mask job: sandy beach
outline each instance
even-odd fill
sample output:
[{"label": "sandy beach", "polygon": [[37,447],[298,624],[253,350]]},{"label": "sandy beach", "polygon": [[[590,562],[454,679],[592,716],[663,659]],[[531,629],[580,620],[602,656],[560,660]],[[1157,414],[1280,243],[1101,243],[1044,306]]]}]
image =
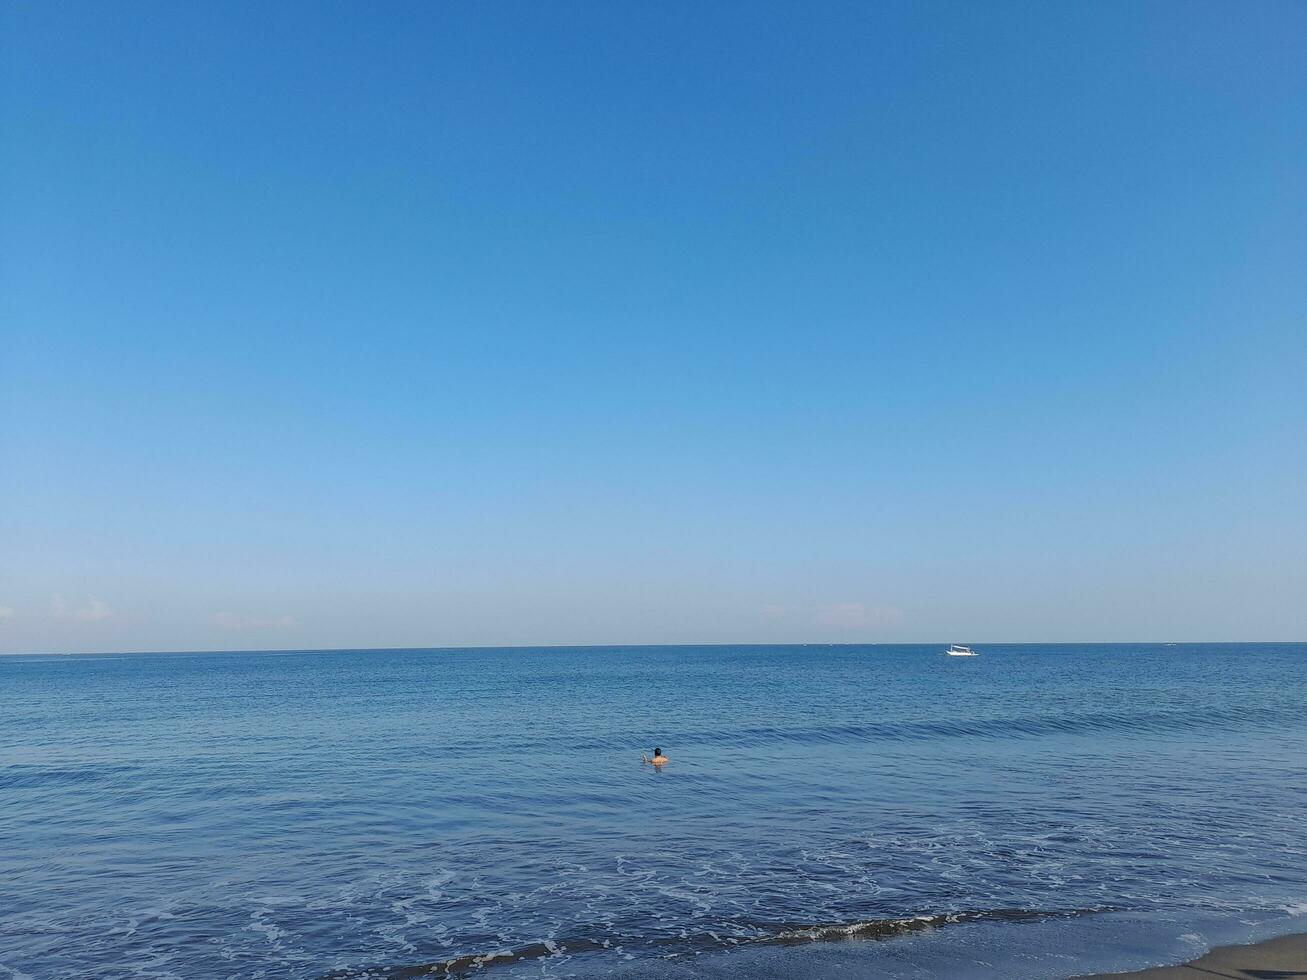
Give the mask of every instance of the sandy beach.
[{"label": "sandy beach", "polygon": [[1108,974],[1079,978],[1078,980],[1186,980],[1215,977],[1230,978],[1237,980],[1290,980],[1307,977],[1307,934],[1298,934],[1247,945],[1219,947],[1199,958],[1183,965],[1157,967],[1134,972]]}]

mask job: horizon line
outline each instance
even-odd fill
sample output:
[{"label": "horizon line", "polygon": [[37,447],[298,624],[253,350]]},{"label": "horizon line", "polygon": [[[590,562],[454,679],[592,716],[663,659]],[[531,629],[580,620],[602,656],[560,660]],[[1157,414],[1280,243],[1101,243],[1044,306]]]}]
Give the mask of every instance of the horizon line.
[{"label": "horizon line", "polygon": [[[488,644],[380,647],[310,647],[234,649],[118,650],[0,652],[0,657],[171,656],[192,656],[250,654],[371,653],[527,650],[613,650],[758,647],[903,647],[940,645],[950,641],[861,641],[828,642],[814,641],[780,642],[651,643],[519,644]],[[1029,641],[970,641],[973,646],[1115,646],[1130,645],[1153,646],[1256,645],[1307,645],[1307,640],[1143,640]]]}]

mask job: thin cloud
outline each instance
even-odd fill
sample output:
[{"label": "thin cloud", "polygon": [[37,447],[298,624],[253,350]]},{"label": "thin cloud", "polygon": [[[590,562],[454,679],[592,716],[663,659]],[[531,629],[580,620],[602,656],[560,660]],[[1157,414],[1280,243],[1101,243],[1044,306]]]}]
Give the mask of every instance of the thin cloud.
[{"label": "thin cloud", "polygon": [[113,616],[113,611],[109,604],[98,598],[88,595],[86,604],[82,606],[73,606],[66,601],[62,595],[56,595],[51,602],[51,612],[55,618],[80,622],[96,622],[105,620]]},{"label": "thin cloud", "polygon": [[880,603],[852,602],[831,602],[816,604],[764,604],[760,610],[762,616],[769,621],[804,626],[843,629],[865,629],[888,626],[900,622],[903,618],[903,611],[896,606]]},{"label": "thin cloud", "polygon": [[2,621],[14,618],[16,614],[16,610],[11,607],[0,605],[0,621]]},{"label": "thin cloud", "polygon": [[890,605],[871,605],[860,602],[842,602],[819,606],[816,611],[816,620],[821,625],[843,627],[868,627],[889,625],[900,621],[903,616],[902,610]]},{"label": "thin cloud", "polygon": [[213,614],[212,620],[215,625],[223,629],[241,631],[252,631],[286,629],[293,628],[298,625],[295,617],[288,615],[265,617],[235,613],[228,611],[221,611]]}]

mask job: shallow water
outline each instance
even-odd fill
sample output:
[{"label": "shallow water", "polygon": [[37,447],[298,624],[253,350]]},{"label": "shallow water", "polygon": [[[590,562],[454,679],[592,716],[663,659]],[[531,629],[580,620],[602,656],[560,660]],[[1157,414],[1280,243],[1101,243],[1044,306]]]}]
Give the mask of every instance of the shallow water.
[{"label": "shallow water", "polygon": [[[855,958],[864,975],[1052,977],[1201,951],[1202,945],[1307,927],[1307,645],[985,646],[975,660],[942,657],[942,646],[745,647],[390,651],[0,658],[0,977],[392,977],[486,972],[490,975],[837,975]],[[639,763],[639,751],[659,743],[673,760],[661,773]]]}]

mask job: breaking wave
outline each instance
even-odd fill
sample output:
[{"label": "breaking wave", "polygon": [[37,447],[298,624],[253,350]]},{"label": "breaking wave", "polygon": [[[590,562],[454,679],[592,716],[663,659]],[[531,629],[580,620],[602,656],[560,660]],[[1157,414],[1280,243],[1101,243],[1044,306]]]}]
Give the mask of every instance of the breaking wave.
[{"label": "breaking wave", "polygon": [[[839,923],[761,922],[748,924],[749,934],[731,937],[708,931],[682,938],[646,940],[645,944],[661,946],[664,958],[689,957],[712,951],[753,946],[792,946],[816,943],[884,940],[962,923],[989,921],[1017,923],[1076,917],[1110,911],[1107,907],[1057,912],[1023,909],[997,909],[851,921]],[[414,980],[421,977],[470,978],[492,967],[502,967],[526,961],[566,957],[619,948],[620,944],[613,938],[578,937],[565,940],[546,940],[512,948],[467,954],[428,963],[338,971],[326,974],[322,980]]]}]

